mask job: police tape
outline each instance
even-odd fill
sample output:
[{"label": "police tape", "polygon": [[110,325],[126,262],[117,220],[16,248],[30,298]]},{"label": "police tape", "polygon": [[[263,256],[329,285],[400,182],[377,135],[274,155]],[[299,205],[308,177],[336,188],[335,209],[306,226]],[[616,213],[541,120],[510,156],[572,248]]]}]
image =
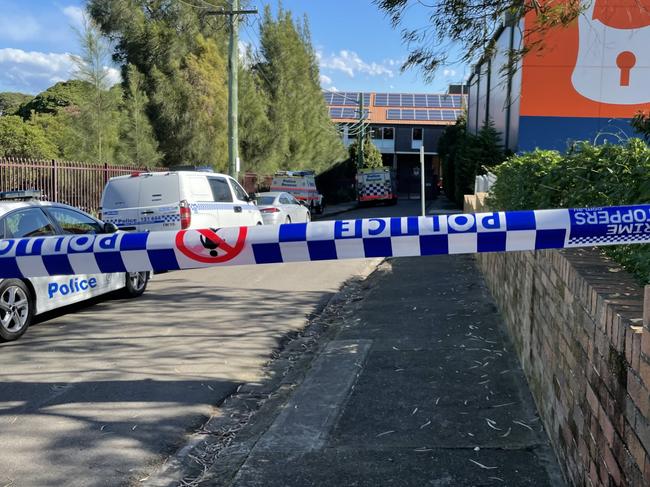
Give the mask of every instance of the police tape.
[{"label": "police tape", "polygon": [[102,235],[72,235],[0,240],[0,278],[20,278],[46,276],[145,271],[157,272],[225,265],[242,265],[384,257],[399,257],[586,247],[650,242],[650,205],[616,207],[495,212],[471,214],[434,215],[421,217],[376,218],[214,229],[194,229],[145,233],[119,233]]}]

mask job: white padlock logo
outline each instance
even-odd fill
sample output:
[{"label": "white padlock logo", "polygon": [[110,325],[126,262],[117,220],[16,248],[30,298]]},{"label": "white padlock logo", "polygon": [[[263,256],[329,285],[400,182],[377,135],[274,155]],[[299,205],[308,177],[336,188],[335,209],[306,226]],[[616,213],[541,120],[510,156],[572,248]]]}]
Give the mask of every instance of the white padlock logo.
[{"label": "white padlock logo", "polygon": [[[586,9],[579,19],[579,41],[577,61],[572,77],[572,83],[577,92],[583,96],[597,102],[622,105],[650,103],[650,25],[640,26],[647,17],[646,13],[637,11],[643,6],[631,7],[627,12],[619,12],[615,22],[608,22],[597,8],[598,0],[587,0]],[[625,14],[622,22],[620,14]],[[607,25],[602,20],[615,26]],[[606,4],[603,12],[607,12]],[[630,27],[623,27],[627,23]]]}]

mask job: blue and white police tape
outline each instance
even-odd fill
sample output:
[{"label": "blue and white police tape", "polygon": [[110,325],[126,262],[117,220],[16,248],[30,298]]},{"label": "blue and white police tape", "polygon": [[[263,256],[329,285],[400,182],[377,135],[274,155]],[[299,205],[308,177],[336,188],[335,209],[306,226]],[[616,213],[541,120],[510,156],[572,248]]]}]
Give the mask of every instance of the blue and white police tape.
[{"label": "blue and white police tape", "polygon": [[13,278],[136,271],[164,271],[226,265],[242,265],[363,258],[414,256],[570,248],[650,242],[650,205],[620,207],[521,211],[394,218],[377,218],[220,229],[194,229],[166,232],[138,233],[120,233],[104,235],[77,235],[0,240],[0,278]]}]

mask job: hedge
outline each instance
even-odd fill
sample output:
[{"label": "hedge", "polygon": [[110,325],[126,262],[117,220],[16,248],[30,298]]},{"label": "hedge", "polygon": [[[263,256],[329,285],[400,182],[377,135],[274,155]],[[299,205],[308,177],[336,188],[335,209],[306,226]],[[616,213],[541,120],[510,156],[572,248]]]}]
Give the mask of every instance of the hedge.
[{"label": "hedge", "polygon": [[[491,190],[488,203],[494,210],[503,210],[610,206],[650,202],[650,148],[640,139],[630,139],[627,143],[620,145],[609,144],[595,145],[586,142],[576,143],[565,155],[555,151],[537,150],[533,152],[514,156],[493,169],[498,179]],[[635,275],[642,284],[650,283],[650,245],[603,247],[603,252]]]}]

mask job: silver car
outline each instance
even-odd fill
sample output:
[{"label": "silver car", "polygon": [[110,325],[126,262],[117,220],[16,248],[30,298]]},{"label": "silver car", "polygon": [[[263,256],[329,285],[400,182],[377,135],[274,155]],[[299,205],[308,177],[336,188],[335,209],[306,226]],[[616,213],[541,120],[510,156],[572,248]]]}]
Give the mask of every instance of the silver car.
[{"label": "silver car", "polygon": [[[9,341],[18,339],[27,329],[36,315],[114,291],[120,290],[125,297],[138,297],[145,291],[149,277],[149,272],[109,273],[87,275],[69,275],[20,279],[0,279],[0,341]],[[112,224],[107,224],[75,208],[65,205],[37,200],[39,195],[30,190],[0,193],[0,250],[4,250],[1,239],[8,238],[39,237],[61,235],[114,233],[118,229]]]},{"label": "silver car", "polygon": [[273,225],[285,223],[296,223],[309,222],[311,218],[309,209],[290,194],[285,192],[264,192],[256,194],[256,201],[265,225]]}]

